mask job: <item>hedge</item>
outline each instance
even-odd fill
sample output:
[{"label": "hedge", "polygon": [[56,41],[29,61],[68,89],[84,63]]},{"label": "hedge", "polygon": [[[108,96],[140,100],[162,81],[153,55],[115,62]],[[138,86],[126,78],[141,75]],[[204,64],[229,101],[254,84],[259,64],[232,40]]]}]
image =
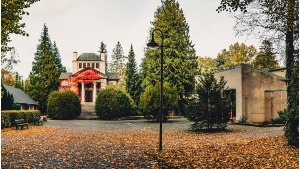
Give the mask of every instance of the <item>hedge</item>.
[{"label": "hedge", "polygon": [[10,126],[14,125],[16,119],[23,119],[28,123],[33,123],[34,116],[35,117],[40,117],[41,114],[39,110],[5,110],[1,111],[1,127],[3,128],[12,127]]}]

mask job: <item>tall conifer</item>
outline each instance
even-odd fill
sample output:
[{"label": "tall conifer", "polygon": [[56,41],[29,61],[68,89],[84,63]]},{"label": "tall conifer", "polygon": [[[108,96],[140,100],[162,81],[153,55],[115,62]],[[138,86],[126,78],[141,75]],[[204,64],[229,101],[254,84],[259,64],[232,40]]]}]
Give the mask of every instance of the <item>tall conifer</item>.
[{"label": "tall conifer", "polygon": [[62,72],[66,72],[66,67],[62,65],[61,61],[61,57],[55,41],[54,40],[53,49],[53,53],[55,57],[55,65],[58,70],[58,78]]},{"label": "tall conifer", "polygon": [[138,104],[140,95],[141,93],[141,79],[138,72],[135,58],[135,54],[133,48],[133,46],[131,45],[128,57],[128,60],[126,70],[126,78],[125,76],[126,82],[126,90],[130,95],[132,97],[136,104]]},{"label": "tall conifer", "polygon": [[125,58],[123,50],[120,42],[118,41],[115,48],[113,49],[113,53],[111,57],[112,57],[112,61],[110,65],[110,71],[114,73],[119,73],[117,74],[122,75],[124,73],[124,69],[126,65],[125,64]]},{"label": "tall conifer", "polygon": [[46,25],[44,25],[43,30],[41,34],[41,38],[39,39],[39,43],[37,46],[37,51],[36,51],[34,60],[32,63],[32,69],[29,76],[29,82],[26,92],[35,100],[39,102],[41,113],[46,113],[46,108],[48,95],[53,91],[57,90],[59,85],[58,80],[58,73],[59,71],[55,63],[55,56],[53,52],[53,47],[48,33],[48,29]]},{"label": "tall conifer", "polygon": [[[194,78],[195,70],[197,65],[194,47],[190,39],[189,32],[189,26],[186,20],[182,9],[180,9],[179,3],[174,0],[167,0],[162,2],[162,6],[157,9],[154,16],[155,17],[152,23],[151,21],[152,27],[149,33],[149,39],[151,38],[151,34],[153,29],[159,29],[163,32],[164,40],[163,45],[164,43],[164,80],[170,83],[171,85],[176,86],[177,90],[179,93],[179,104],[180,110],[182,110],[184,101],[190,94],[194,87]],[[146,49],[145,54],[146,56],[143,60],[142,66],[143,84],[144,88],[149,85],[153,85],[159,81],[160,77],[160,61],[161,51],[159,47],[154,50]],[[162,44],[161,39],[161,35],[162,36],[160,32],[155,31],[154,34],[156,42],[160,45]]]}]

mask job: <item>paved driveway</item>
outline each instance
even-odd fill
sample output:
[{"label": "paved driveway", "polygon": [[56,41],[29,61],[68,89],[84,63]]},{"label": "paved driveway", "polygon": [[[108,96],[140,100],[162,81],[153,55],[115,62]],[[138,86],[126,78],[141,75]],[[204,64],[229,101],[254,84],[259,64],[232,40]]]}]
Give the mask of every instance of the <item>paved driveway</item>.
[{"label": "paved driveway", "polygon": [[[115,121],[93,120],[48,120],[45,126],[58,126],[62,128],[81,129],[96,130],[94,129],[103,130],[128,129],[135,128],[151,130],[155,130],[153,131],[159,130],[159,123],[155,123],[144,119],[139,119],[141,120],[121,120]],[[167,131],[168,130],[177,131],[188,130],[191,123],[193,122],[189,122],[186,118],[179,118],[177,119],[169,119],[168,122],[163,123],[163,129]]]}]

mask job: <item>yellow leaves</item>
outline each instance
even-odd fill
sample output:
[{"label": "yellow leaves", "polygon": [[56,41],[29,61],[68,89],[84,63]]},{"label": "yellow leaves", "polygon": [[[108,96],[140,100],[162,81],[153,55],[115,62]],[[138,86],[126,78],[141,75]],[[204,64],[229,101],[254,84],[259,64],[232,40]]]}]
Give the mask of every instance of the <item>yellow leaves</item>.
[{"label": "yellow leaves", "polygon": [[1,163],[3,167],[14,168],[99,168],[160,168],[164,167],[169,168],[263,168],[299,168],[298,159],[298,148],[287,146],[283,134],[278,134],[274,136],[267,134],[281,129],[273,129],[242,127],[237,130],[231,130],[230,132],[214,133],[197,133],[180,131],[166,130],[163,133],[163,150],[158,152],[158,132],[149,129],[129,128],[102,131],[96,129],[92,130],[82,129],[59,128],[40,126],[30,126],[28,130],[9,130],[7,129],[2,131],[2,152]]}]

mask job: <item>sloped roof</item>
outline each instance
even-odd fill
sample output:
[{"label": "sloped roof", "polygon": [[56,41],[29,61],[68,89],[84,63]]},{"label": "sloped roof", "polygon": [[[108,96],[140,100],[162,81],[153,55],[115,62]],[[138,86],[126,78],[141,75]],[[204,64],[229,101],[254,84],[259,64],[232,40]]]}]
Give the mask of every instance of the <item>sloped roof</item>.
[{"label": "sloped roof", "polygon": [[107,72],[106,75],[107,75],[109,80],[119,80],[119,77],[117,73],[115,73]]},{"label": "sloped roof", "polygon": [[90,70],[98,74],[104,78],[108,78],[108,76],[101,72],[91,67],[87,67],[71,75],[72,77],[77,76],[82,73],[88,70]]},{"label": "sloped roof", "polygon": [[60,78],[59,76],[59,80],[66,79],[70,78],[68,77],[72,75],[72,73],[68,72],[66,73],[61,73]]},{"label": "sloped roof", "polygon": [[4,87],[7,91],[8,92],[13,95],[14,101],[14,103],[22,104],[37,105],[39,104],[31,98],[20,89],[12,87],[13,86],[8,86],[3,84]]},{"label": "sloped roof", "polygon": [[100,61],[101,59],[100,60],[100,55],[98,55],[94,53],[82,53],[77,59],[77,61]]}]

